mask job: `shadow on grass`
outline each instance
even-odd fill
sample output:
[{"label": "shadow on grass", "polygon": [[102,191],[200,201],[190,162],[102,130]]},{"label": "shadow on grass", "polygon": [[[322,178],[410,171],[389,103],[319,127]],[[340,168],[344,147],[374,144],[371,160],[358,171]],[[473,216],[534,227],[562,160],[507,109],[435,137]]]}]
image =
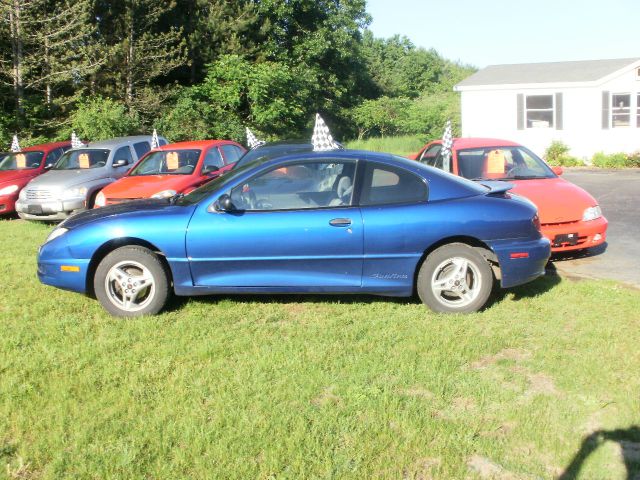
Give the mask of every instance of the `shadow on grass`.
[{"label": "shadow on grass", "polygon": [[558,478],[558,480],[573,480],[577,478],[583,465],[590,455],[606,441],[612,441],[619,444],[621,453],[627,472],[627,480],[640,478],[640,427],[633,426],[627,429],[599,430],[594,432],[584,438],[581,447],[576,454],[565,470]]},{"label": "shadow on grass", "polygon": [[[221,301],[228,300],[251,304],[286,304],[309,303],[336,303],[348,305],[366,303],[391,303],[401,305],[418,305],[422,303],[417,294],[410,297],[392,297],[367,294],[284,294],[270,293],[268,294],[227,294],[187,297],[174,296],[165,311],[173,311],[180,310],[189,300],[207,304],[216,304]],[[482,310],[486,309],[510,296],[512,301],[517,301],[524,298],[533,298],[548,292],[561,281],[553,265],[548,263],[546,275],[524,285],[502,290],[497,282],[485,306]]]},{"label": "shadow on grass", "polygon": [[594,257],[601,255],[605,253],[608,246],[608,242],[604,242],[604,243],[598,246],[586,249],[581,250],[564,252],[554,253],[551,258],[549,262],[561,262],[574,260],[581,259],[586,259]]}]

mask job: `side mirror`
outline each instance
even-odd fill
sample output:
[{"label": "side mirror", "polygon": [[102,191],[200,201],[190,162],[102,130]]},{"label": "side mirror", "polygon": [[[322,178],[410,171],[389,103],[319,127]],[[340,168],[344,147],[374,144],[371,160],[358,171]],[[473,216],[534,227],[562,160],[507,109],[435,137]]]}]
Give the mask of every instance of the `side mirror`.
[{"label": "side mirror", "polygon": [[555,166],[551,168],[553,172],[553,173],[559,176],[563,174],[563,168],[560,166]]},{"label": "side mirror", "polygon": [[213,165],[207,165],[202,168],[202,174],[204,175],[208,175],[219,171],[219,169],[217,166]]},{"label": "side mirror", "polygon": [[218,199],[216,203],[217,203],[217,210],[226,212],[233,211],[235,208],[231,200],[231,197],[227,194],[222,194]]},{"label": "side mirror", "polygon": [[43,170],[48,170],[52,168],[55,164],[56,163],[48,163],[50,164],[45,164],[43,168],[45,169]]},{"label": "side mirror", "polygon": [[118,160],[114,160],[113,165],[114,168],[125,166],[129,164],[128,160],[124,159],[116,159]]}]

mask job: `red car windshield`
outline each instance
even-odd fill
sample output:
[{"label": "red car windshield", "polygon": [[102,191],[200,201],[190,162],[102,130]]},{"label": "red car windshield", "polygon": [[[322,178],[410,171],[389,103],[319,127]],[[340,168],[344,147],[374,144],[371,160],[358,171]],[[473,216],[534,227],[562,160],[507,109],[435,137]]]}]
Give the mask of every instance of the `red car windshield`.
[{"label": "red car windshield", "polygon": [[0,171],[19,170],[35,169],[40,166],[45,153],[41,151],[31,151],[29,152],[24,152],[10,153],[0,161]]},{"label": "red car windshield", "polygon": [[458,174],[465,178],[475,180],[519,180],[549,178],[556,176],[547,165],[538,157],[526,148],[517,146],[497,146],[465,149],[457,151]]},{"label": "red car windshield", "polygon": [[128,175],[132,176],[157,175],[188,175],[193,173],[201,154],[201,150],[177,150],[173,151],[167,150],[150,152]]}]

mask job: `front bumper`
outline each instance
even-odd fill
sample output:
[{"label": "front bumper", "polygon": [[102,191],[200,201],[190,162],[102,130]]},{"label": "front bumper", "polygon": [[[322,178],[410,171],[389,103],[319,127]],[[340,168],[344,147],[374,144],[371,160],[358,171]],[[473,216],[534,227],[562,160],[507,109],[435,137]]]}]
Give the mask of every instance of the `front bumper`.
[{"label": "front bumper", "polygon": [[17,200],[18,196],[16,191],[16,193],[4,196],[0,196],[0,215],[5,214],[11,213],[15,211],[15,204]]},{"label": "front bumper", "polygon": [[541,228],[543,235],[549,239],[552,243],[551,250],[554,253],[579,250],[594,247],[600,245],[606,241],[606,233],[608,222],[604,215],[594,220],[588,221],[581,221],[553,224],[543,224]]},{"label": "front bumper", "polygon": [[55,201],[57,200],[39,202],[27,201],[22,201],[18,200],[15,204],[15,209],[21,218],[31,220],[64,220],[73,214],[86,209],[86,199],[73,199],[75,200]]},{"label": "front bumper", "polygon": [[40,247],[38,255],[37,268],[38,279],[44,284],[67,290],[82,293],[86,293],[86,282],[90,259],[78,259],[73,257],[63,236],[46,243]]}]

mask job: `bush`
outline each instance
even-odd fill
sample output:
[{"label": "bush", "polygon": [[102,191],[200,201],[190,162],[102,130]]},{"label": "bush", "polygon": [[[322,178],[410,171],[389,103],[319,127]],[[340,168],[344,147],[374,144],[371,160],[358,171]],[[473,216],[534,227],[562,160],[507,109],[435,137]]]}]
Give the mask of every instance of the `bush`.
[{"label": "bush", "polygon": [[640,153],[637,152],[629,155],[621,152],[610,154],[606,154],[602,152],[597,152],[592,159],[592,164],[597,167],[604,168],[624,168],[640,166]]},{"label": "bush", "polygon": [[[127,108],[123,103],[114,100],[98,97],[97,96],[80,103],[78,107],[71,116],[72,128],[80,138],[95,141],[116,137],[130,135],[135,133],[139,130],[140,124],[138,117],[135,113],[127,112]],[[68,131],[67,139],[71,136],[71,131]]]},{"label": "bush", "polygon": [[567,145],[560,141],[554,140],[546,150],[544,155],[547,163],[552,166],[579,166],[584,165],[584,162],[575,157],[569,155],[570,148]]}]

